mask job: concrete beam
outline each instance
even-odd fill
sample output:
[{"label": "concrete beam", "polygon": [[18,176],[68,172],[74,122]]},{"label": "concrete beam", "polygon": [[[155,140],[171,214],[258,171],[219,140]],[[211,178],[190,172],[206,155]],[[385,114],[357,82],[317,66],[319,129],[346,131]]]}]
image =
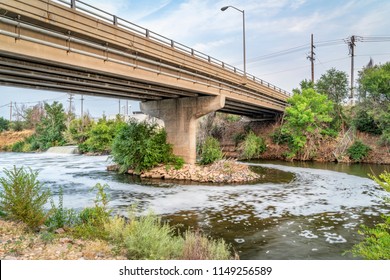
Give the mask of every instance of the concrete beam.
[{"label": "concrete beam", "polygon": [[165,124],[165,128],[167,133],[167,139],[169,143],[173,145],[173,150],[174,154],[183,157],[186,163],[196,163],[196,140],[197,120],[201,117],[211,112],[216,111],[224,107],[225,103],[225,96],[219,96],[211,96],[195,97],[172,99],[167,99],[155,101],[142,102],[140,107],[142,112],[149,115],[163,120]]}]

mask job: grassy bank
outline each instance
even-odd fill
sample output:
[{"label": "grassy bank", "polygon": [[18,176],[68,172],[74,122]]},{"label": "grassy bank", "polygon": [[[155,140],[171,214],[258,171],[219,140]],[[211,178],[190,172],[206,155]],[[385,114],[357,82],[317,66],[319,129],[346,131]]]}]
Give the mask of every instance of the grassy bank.
[{"label": "grassy bank", "polygon": [[86,208],[79,212],[63,207],[63,197],[60,191],[58,206],[51,199],[51,209],[46,211],[43,207],[51,197],[50,192],[37,179],[38,172],[15,167],[11,170],[4,170],[5,176],[0,179],[0,212],[1,220],[0,241],[0,259],[78,259],[82,258],[93,259],[155,259],[159,260],[174,259],[233,259],[232,248],[221,239],[217,240],[210,239],[197,231],[187,231],[181,235],[174,227],[162,222],[161,218],[151,213],[144,216],[137,216],[135,211],[130,210],[127,218],[112,215],[108,207],[109,198],[106,192],[107,185],[98,184],[91,189],[96,193],[94,206]]}]

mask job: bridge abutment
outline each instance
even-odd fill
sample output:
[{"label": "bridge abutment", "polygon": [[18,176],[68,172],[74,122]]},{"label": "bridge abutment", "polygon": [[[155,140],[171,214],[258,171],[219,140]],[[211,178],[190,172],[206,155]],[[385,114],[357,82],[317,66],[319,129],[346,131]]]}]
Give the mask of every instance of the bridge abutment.
[{"label": "bridge abutment", "polygon": [[173,154],[183,157],[186,163],[196,163],[196,140],[197,120],[201,117],[209,113],[223,108],[225,104],[225,96],[204,96],[202,97],[194,97],[171,99],[167,99],[155,101],[141,102],[141,111],[146,114],[163,120],[165,124],[165,128],[167,133],[167,141],[173,145]]}]

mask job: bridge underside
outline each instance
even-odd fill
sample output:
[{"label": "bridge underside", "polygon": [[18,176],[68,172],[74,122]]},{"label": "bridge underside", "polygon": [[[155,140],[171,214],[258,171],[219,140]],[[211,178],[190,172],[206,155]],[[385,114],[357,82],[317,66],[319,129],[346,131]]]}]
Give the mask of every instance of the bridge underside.
[{"label": "bridge underside", "polygon": [[[0,85],[28,88],[40,90],[45,90],[106,97],[136,100],[141,102],[148,101],[168,99],[174,99],[186,97],[194,97],[209,96],[195,91],[185,90],[174,87],[163,86],[147,81],[138,80],[123,76],[115,75],[89,69],[83,69],[69,65],[62,65],[49,61],[44,61],[25,56],[12,54],[6,52],[0,51]],[[274,119],[280,112],[233,100],[226,97],[225,106],[217,111],[227,113],[236,114],[258,119]]]}]

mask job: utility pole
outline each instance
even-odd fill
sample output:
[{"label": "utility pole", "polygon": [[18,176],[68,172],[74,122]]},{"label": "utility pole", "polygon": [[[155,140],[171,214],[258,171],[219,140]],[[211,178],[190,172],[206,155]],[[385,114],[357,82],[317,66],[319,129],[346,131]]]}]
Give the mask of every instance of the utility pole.
[{"label": "utility pole", "polygon": [[69,94],[68,103],[69,101],[68,116],[68,127],[71,121],[71,117],[73,110],[72,110],[73,94]]},{"label": "utility pole", "polygon": [[83,107],[83,103],[84,99],[82,94],[81,97],[81,130],[83,133],[84,127],[84,120]]},{"label": "utility pole", "polygon": [[84,114],[83,111],[83,103],[84,99],[82,94],[81,96],[81,118],[83,119]]},{"label": "utility pole", "polygon": [[355,47],[356,37],[353,35],[352,35],[349,42],[348,43],[350,53],[349,53],[351,56],[351,85],[350,92],[351,90],[350,97],[351,103],[353,106],[354,100],[353,102],[354,94],[354,65]]},{"label": "utility pole", "polygon": [[315,56],[314,58],[315,54],[314,49],[315,48],[314,43],[314,38],[312,33],[311,36],[311,49],[310,56],[307,56],[307,60],[308,58],[311,62],[311,80],[314,85],[314,66]]},{"label": "utility pole", "polygon": [[12,120],[12,112],[13,104],[12,106],[13,102],[11,100],[10,105],[10,118],[9,118],[11,123]]},{"label": "utility pole", "polygon": [[121,115],[121,101],[119,98],[118,102],[119,102],[118,110],[118,114]]},{"label": "utility pole", "polygon": [[69,102],[68,114],[70,115],[72,112],[72,106],[73,98],[73,94],[69,94],[68,102]]}]

